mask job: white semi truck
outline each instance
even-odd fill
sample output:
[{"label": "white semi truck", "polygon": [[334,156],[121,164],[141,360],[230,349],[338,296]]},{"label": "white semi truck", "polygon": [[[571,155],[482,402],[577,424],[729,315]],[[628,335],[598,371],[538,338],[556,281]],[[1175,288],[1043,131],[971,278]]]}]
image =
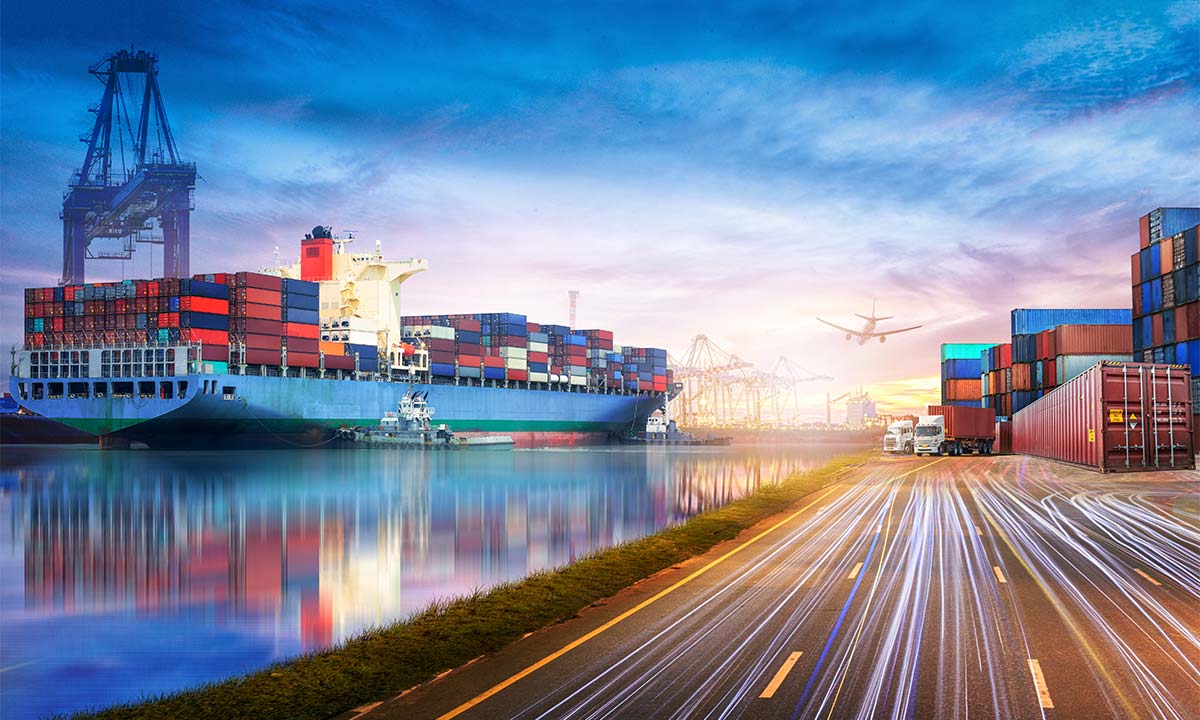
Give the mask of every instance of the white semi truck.
[{"label": "white semi truck", "polygon": [[995,419],[994,410],[989,408],[940,406],[928,406],[928,415],[921,415],[915,429],[915,454],[920,455],[960,455],[973,453],[989,454],[993,452],[995,440]]},{"label": "white semi truck", "polygon": [[912,454],[914,450],[914,422],[907,419],[894,422],[888,426],[883,439],[883,452],[890,453]]}]

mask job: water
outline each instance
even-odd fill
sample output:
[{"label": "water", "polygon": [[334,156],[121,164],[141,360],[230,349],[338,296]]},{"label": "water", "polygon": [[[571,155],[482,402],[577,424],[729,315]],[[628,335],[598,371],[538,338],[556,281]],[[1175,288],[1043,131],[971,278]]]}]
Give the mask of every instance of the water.
[{"label": "water", "polygon": [[0,461],[0,517],[7,521],[0,548],[0,717],[35,717],[126,701],[217,680],[352,637],[364,629],[404,617],[435,599],[458,595],[568,562],[590,551],[640,537],[732,500],[794,471],[814,466],[841,452],[837,449],[770,446],[670,450],[629,448],[428,453],[381,450],[180,453],[100,451],[80,448],[4,447]]}]

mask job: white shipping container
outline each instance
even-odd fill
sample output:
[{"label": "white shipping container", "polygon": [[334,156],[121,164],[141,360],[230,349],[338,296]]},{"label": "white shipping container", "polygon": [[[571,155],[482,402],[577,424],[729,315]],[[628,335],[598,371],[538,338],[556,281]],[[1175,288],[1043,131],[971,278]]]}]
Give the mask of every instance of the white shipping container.
[{"label": "white shipping container", "polygon": [[542,382],[544,383],[549,382],[550,375],[548,373],[534,372],[530,372],[528,375],[529,381],[534,382]]},{"label": "white shipping container", "polygon": [[1061,355],[1056,358],[1056,375],[1055,379],[1058,385],[1062,385],[1102,361],[1116,361],[1131,362],[1132,355]]},{"label": "white shipping container", "polygon": [[587,378],[582,376],[571,376],[568,382],[572,385],[583,386],[587,386]]},{"label": "white shipping container", "polygon": [[527,361],[523,358],[505,358],[505,367],[508,369],[523,370],[527,370]]},{"label": "white shipping container", "polygon": [[358,330],[349,330],[340,332],[343,342],[372,346],[378,345],[378,334],[374,332],[369,332]]},{"label": "white shipping container", "polygon": [[514,358],[527,359],[527,349],[523,348],[509,347],[505,346],[500,348],[500,356],[507,358]]},{"label": "white shipping container", "polygon": [[538,342],[532,342],[532,341],[528,343],[527,351],[532,352],[539,352],[548,353],[548,343]]}]

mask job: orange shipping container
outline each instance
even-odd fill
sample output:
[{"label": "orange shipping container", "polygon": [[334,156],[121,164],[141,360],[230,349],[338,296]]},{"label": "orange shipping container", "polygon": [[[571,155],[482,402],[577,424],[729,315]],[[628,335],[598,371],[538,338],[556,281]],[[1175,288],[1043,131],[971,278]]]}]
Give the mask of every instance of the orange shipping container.
[{"label": "orange shipping container", "polygon": [[1172,270],[1174,265],[1173,248],[1173,240],[1169,237],[1165,237],[1159,242],[1160,260],[1160,272],[1164,274],[1169,274]]},{"label": "orange shipping container", "polygon": [[344,344],[339,342],[320,341],[319,346],[319,350],[327,356],[344,356]]},{"label": "orange shipping container", "polygon": [[[946,400],[960,401],[965,400],[977,400],[981,398],[981,381],[977,379],[952,379],[944,382],[944,395]],[[665,375],[660,378],[656,376],[655,381],[660,382],[665,384]]]},{"label": "orange shipping container", "polygon": [[1014,363],[1012,369],[1012,390],[1017,391],[1033,390],[1031,365],[1027,363]]}]

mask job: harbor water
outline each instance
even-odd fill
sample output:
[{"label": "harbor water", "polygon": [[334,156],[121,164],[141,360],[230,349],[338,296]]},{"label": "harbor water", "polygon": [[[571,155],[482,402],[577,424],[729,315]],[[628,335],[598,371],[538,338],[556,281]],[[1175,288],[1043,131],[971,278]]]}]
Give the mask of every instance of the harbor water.
[{"label": "harbor water", "polygon": [[614,448],[428,453],[387,450],[345,450],[177,453],[104,451],[77,447],[5,447],[0,450],[0,516],[6,524],[0,547],[0,717],[43,717],[166,693],[256,669],[305,652],[329,647],[370,627],[391,623],[431,603],[570,562],[583,554],[649,534],[845,452],[845,447],[781,446],[680,449]]}]

